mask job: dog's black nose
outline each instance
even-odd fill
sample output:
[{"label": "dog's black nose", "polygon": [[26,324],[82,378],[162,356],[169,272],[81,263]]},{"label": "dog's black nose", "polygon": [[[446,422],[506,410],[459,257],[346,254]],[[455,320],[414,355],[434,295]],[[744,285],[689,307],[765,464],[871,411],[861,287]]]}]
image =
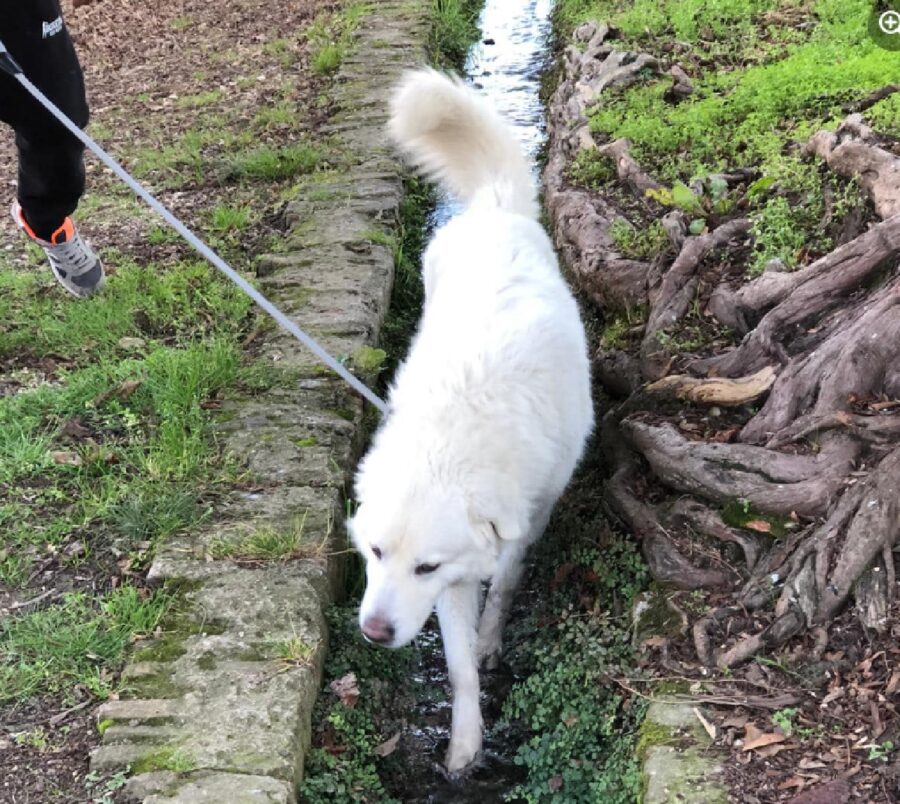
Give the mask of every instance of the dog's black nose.
[{"label": "dog's black nose", "polygon": [[371,641],[380,644],[386,644],[392,642],[394,638],[395,632],[394,626],[384,619],[378,616],[369,616],[365,620],[360,627],[365,637]]}]

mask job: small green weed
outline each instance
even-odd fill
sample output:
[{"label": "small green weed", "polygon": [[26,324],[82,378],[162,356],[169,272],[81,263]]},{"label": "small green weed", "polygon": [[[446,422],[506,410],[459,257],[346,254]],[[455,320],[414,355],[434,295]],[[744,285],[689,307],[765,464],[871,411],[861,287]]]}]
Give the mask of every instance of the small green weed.
[{"label": "small green weed", "polygon": [[127,784],[128,777],[124,770],[111,775],[105,775],[92,770],[84,778],[86,792],[92,804],[114,804],[115,794]]},{"label": "small green weed", "polygon": [[648,260],[664,252],[671,245],[668,236],[661,222],[656,220],[646,227],[638,229],[622,218],[617,218],[610,228],[610,235],[620,253],[624,256],[636,259]]},{"label": "small green weed", "polygon": [[210,228],[214,231],[220,233],[240,232],[248,227],[252,219],[252,211],[250,207],[245,205],[235,205],[225,203],[215,206],[210,213]]},{"label": "small green weed", "polygon": [[594,149],[581,149],[567,169],[567,178],[571,184],[591,190],[597,190],[616,179],[616,170],[611,160]]},{"label": "small green weed", "polygon": [[797,715],[799,710],[794,707],[787,707],[777,711],[771,715],[771,720],[774,725],[782,730],[785,736],[789,738],[794,734],[795,726],[794,719]]},{"label": "small green weed", "polygon": [[604,347],[610,349],[625,348],[633,332],[645,322],[647,313],[645,307],[628,308],[624,311],[608,316],[604,323],[604,327],[601,336],[601,342]]},{"label": "small green weed", "polygon": [[872,745],[869,750],[868,760],[872,762],[880,762],[887,763],[895,748],[894,743],[889,740],[880,744]]}]

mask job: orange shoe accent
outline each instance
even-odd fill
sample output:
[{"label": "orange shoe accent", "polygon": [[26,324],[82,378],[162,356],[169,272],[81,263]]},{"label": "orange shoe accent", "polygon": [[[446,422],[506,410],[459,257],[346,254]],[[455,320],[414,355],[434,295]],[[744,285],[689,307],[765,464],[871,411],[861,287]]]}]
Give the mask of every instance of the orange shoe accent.
[{"label": "orange shoe accent", "polygon": [[54,245],[58,245],[62,243],[71,242],[75,235],[75,229],[72,220],[67,216],[62,225],[53,232],[49,241]]},{"label": "orange shoe accent", "polygon": [[[71,219],[67,216],[61,226],[54,231],[51,236],[49,242],[54,245],[58,245],[62,243],[71,242],[75,235],[75,228]],[[31,239],[40,242],[48,242],[37,236],[26,220],[21,205],[17,204],[16,209],[17,221]]]}]

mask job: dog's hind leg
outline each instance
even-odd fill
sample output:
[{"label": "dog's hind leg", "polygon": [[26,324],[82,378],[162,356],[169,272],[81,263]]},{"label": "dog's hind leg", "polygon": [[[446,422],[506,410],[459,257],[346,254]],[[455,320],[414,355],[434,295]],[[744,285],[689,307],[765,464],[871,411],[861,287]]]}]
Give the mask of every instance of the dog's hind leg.
[{"label": "dog's hind leg", "polygon": [[479,601],[479,584],[475,582],[465,582],[447,588],[438,599],[436,607],[440,625],[453,696],[451,738],[446,760],[447,769],[452,772],[460,770],[472,762],[482,745],[482,722],[480,708],[478,667],[475,649],[476,645]]},{"label": "dog's hind leg", "polygon": [[540,508],[533,518],[526,538],[505,543],[502,551],[486,597],[478,631],[477,654],[479,664],[490,670],[495,669],[499,664],[502,647],[502,632],[509,614],[513,598],[524,571],[524,557],[529,546],[541,536],[547,525],[553,506],[553,502]]}]

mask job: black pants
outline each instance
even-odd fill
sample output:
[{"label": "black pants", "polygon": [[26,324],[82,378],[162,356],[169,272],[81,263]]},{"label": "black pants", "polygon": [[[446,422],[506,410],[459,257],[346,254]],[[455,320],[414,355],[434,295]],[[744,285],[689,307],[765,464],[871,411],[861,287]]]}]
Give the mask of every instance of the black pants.
[{"label": "black pants", "polygon": [[[18,198],[27,221],[38,236],[47,240],[75,208],[84,189],[85,179],[82,145],[21,87],[15,79],[0,72],[0,119],[15,130],[19,161]],[[80,127],[87,125],[88,113],[82,72],[70,36],[64,25],[58,0],[0,0],[0,39],[31,81]]]}]

